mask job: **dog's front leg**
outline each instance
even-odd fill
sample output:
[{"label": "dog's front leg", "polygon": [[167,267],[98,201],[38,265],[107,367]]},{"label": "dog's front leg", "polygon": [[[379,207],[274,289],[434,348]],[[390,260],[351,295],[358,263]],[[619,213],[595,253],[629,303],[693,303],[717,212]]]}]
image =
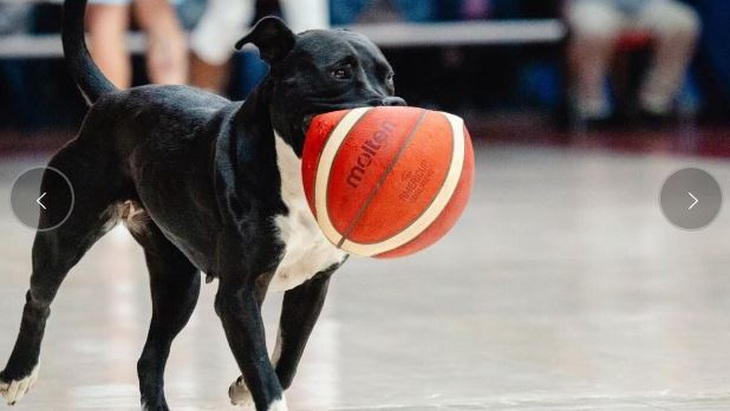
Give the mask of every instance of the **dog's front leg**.
[{"label": "dog's front leg", "polygon": [[333,268],[318,274],[310,280],[295,288],[286,292],[284,298],[276,344],[272,360],[281,385],[285,389],[289,388],[292,382],[309,337],[322,310],[326,296],[331,276],[336,268]]},{"label": "dog's front leg", "polygon": [[[291,385],[308,339],[321,312],[327,292],[330,279],[337,267],[333,267],[318,274],[308,281],[293,289],[287,291],[284,296],[277,339],[272,361],[281,386],[285,391]],[[244,405],[250,402],[251,394],[245,382],[240,376],[229,388],[229,396],[233,405]]]},{"label": "dog's front leg", "polygon": [[247,385],[251,391],[257,411],[284,411],[288,410],[281,385],[269,360],[266,346],[264,329],[258,297],[260,293],[255,284],[235,284],[222,277],[215,302],[216,311],[221,319],[229,344]]}]

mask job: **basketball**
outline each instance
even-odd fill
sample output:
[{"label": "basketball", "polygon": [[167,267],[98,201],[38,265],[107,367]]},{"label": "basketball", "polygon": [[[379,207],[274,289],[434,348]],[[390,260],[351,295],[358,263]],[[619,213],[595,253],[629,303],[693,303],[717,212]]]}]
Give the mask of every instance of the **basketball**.
[{"label": "basketball", "polygon": [[325,236],[342,250],[355,255],[380,258],[404,256],[422,250],[440,239],[453,227],[467,204],[474,178],[474,157],[471,141],[462,119],[452,114],[412,107],[383,106],[359,108],[325,113],[314,117],[307,132],[302,158],[302,175],[305,194],[310,207]]}]

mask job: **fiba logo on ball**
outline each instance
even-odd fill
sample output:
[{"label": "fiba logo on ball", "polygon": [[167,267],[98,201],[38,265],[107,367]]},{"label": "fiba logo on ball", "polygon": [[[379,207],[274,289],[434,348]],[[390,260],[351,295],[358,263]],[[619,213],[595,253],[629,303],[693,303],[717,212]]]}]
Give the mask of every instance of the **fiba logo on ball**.
[{"label": "fiba logo on ball", "polygon": [[307,201],[325,237],[338,247],[351,254],[375,257],[394,257],[412,254],[436,242],[452,228],[465,208],[473,184],[474,156],[470,138],[462,119],[451,114],[412,107],[365,107],[322,114],[314,117],[306,137],[302,159],[302,180]]},{"label": "fiba logo on ball", "polygon": [[404,201],[416,201],[423,191],[423,187],[431,178],[435,173],[426,160],[424,159],[418,163],[417,169],[413,172],[405,173],[403,177],[403,191],[400,193],[399,198]]}]

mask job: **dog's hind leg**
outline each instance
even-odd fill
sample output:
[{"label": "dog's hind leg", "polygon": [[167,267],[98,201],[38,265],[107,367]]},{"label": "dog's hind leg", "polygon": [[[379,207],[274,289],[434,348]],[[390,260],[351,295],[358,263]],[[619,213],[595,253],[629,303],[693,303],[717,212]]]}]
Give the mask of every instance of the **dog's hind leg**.
[{"label": "dog's hind leg", "polygon": [[[49,165],[64,173],[70,180],[75,189],[76,206],[64,224],[54,229],[36,233],[32,251],[32,273],[23,311],[20,329],[14,348],[5,368],[0,374],[0,392],[8,403],[12,404],[22,398],[35,381],[39,362],[39,355],[47,318],[50,313],[50,306],[62,282],[71,268],[76,264],[90,247],[104,234],[106,224],[105,211],[113,200],[104,177],[97,172],[87,172],[95,158],[100,158],[99,153],[91,153],[85,149],[81,151],[75,141],[63,149],[52,159]],[[46,217],[49,221],[58,221],[63,219],[53,213],[67,213],[49,206],[48,210],[41,215],[41,225]],[[53,179],[43,178],[41,191],[53,191]]]},{"label": "dog's hind leg", "polygon": [[147,339],[137,366],[140,388],[142,408],[146,410],[167,410],[168,408],[164,394],[164,372],[172,341],[187,323],[196,305],[200,288],[200,273],[180,251],[171,243],[164,236],[152,222],[147,222],[143,230],[132,231],[133,236],[145,248],[145,255],[150,277],[153,311]]}]

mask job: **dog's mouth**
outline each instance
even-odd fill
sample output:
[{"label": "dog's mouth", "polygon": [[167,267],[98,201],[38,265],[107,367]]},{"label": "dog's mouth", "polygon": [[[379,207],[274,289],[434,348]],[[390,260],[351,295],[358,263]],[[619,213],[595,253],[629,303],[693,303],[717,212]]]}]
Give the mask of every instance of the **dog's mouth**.
[{"label": "dog's mouth", "polygon": [[343,110],[347,110],[364,107],[375,107],[383,105],[383,97],[377,97],[379,98],[364,102],[355,102],[347,104],[341,104],[330,106],[325,106],[319,107],[320,111],[307,114],[304,115],[302,121],[302,131],[305,137],[310,127],[313,119],[318,115],[330,112]]},{"label": "dog's mouth", "polygon": [[362,107],[368,107],[368,104],[353,104],[351,105],[341,106],[324,109],[322,111],[314,112],[307,114],[303,116],[301,128],[304,135],[306,135],[309,129],[314,118],[319,115],[322,114],[335,111],[350,109]]}]

